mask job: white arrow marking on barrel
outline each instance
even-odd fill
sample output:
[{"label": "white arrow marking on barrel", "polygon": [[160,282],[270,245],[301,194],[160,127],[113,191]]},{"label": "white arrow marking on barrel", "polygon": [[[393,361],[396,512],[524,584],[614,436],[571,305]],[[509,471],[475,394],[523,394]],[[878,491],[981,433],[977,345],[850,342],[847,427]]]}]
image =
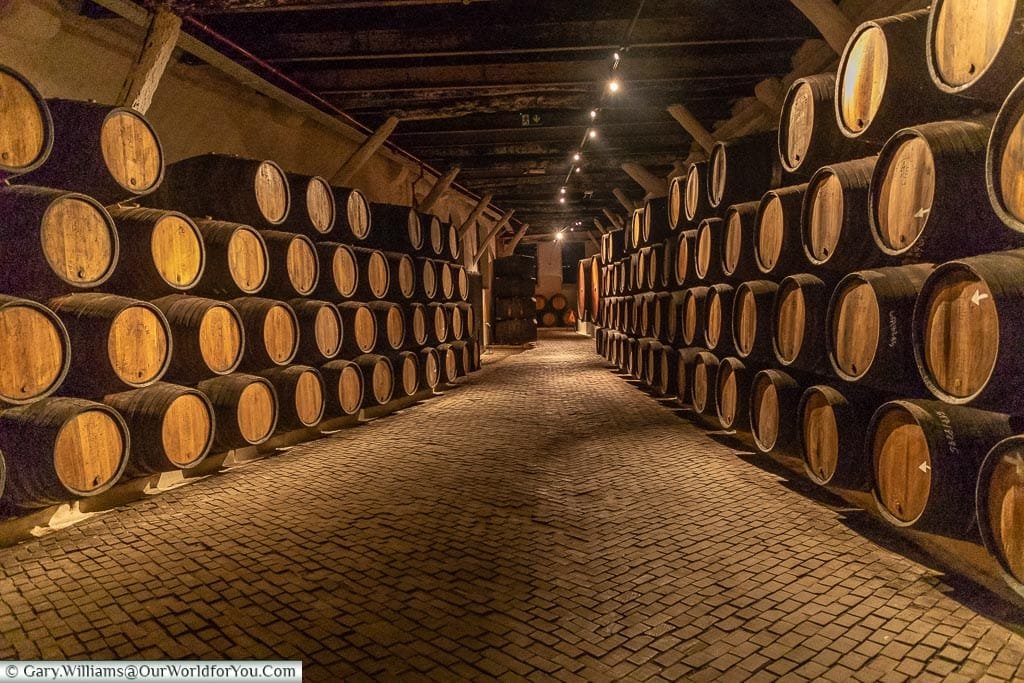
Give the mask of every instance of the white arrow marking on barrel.
[{"label": "white arrow marking on barrel", "polygon": [[971,298],[971,302],[975,305],[980,305],[980,302],[989,297],[988,293],[983,293],[977,289]]},{"label": "white arrow marking on barrel", "polygon": [[914,217],[920,219],[927,217],[930,212],[930,208],[922,208],[916,213],[915,213]]},{"label": "white arrow marking on barrel", "polygon": [[931,469],[930,465],[926,462],[922,462],[919,466],[919,468],[922,472],[926,473],[930,471]]}]

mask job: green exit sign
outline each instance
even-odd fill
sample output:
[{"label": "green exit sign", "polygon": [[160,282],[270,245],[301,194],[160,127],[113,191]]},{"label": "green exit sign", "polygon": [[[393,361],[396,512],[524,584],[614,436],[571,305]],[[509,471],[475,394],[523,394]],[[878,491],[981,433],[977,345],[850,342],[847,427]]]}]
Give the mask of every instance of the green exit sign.
[{"label": "green exit sign", "polygon": [[521,112],[520,115],[522,127],[529,127],[542,125],[542,116],[538,113]]}]

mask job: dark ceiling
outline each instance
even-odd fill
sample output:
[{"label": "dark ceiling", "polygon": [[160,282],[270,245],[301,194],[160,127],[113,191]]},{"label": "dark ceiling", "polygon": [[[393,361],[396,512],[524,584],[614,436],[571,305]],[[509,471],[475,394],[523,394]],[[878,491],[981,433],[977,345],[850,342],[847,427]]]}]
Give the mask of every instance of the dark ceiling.
[{"label": "dark ceiling", "polygon": [[[551,231],[580,221],[589,228],[604,207],[622,211],[611,190],[618,187],[636,201],[646,193],[619,168],[623,162],[636,162],[663,176],[690,151],[692,139],[665,111],[667,105],[682,101],[708,127],[727,116],[735,99],[750,96],[756,82],[788,72],[793,51],[816,31],[788,0],[362,0],[341,1],[289,0],[180,0],[174,4],[372,128],[392,114],[402,120],[391,141],[443,171],[456,163],[462,166],[459,183],[481,194],[492,191],[496,207],[516,210],[516,218],[533,226],[533,231]],[[579,173],[571,173],[572,159],[591,125],[590,110],[599,107],[596,139],[587,141]],[[622,54],[617,74],[623,89],[613,96],[606,92],[616,50]],[[571,174],[565,205],[558,201],[560,189]]]}]

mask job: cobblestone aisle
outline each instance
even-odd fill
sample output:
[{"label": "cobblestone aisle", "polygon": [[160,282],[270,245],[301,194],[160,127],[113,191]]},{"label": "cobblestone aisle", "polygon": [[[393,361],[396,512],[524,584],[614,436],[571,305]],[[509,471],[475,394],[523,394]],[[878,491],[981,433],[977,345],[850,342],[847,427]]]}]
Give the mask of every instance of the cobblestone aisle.
[{"label": "cobblestone aisle", "polygon": [[1000,616],[1001,604],[981,596],[961,604],[973,591],[876,544],[847,527],[836,512],[780,483],[779,477],[740,458],[605,368],[589,340],[564,335],[544,339],[539,348],[488,367],[460,388],[421,406],[100,517],[46,538],[0,552],[0,655],[7,658],[290,658],[305,660],[307,680],[502,678],[725,680],[826,678],[863,680],[1003,678],[1024,675],[1024,640],[989,618]]}]

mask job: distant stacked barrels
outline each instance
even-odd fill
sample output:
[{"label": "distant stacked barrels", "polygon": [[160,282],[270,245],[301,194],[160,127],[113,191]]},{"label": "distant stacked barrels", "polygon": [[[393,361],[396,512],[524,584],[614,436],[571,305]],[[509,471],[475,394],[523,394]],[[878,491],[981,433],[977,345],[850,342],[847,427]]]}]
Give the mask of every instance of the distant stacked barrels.
[{"label": "distant stacked barrels", "polygon": [[875,514],[895,526],[982,542],[997,561],[1008,585],[1024,597],[1024,392],[1024,90],[1024,6],[1014,0],[972,3],[937,0],[930,9],[869,21],[856,29],[835,72],[797,78],[786,95],[777,133],[717,142],[707,162],[697,161],[671,182],[666,211],[651,201],[623,229],[603,236],[595,307],[597,351],[658,395],[673,396],[709,428],[734,430],[761,452],[801,458],[808,477],[819,485],[873,493]]},{"label": "distant stacked barrels", "polygon": [[492,288],[492,343],[499,345],[511,345],[516,346],[537,340],[537,321],[538,300],[534,296],[536,285],[536,262],[534,258],[523,255],[506,256],[493,261],[494,280]]},{"label": "distant stacked barrels", "polygon": [[561,293],[556,293],[548,297],[537,297],[536,314],[538,325],[545,328],[566,327],[575,327],[578,320],[577,308],[572,307],[567,297]]},{"label": "distant stacked barrels", "polygon": [[9,256],[0,272],[0,501],[8,513],[99,494],[121,479],[195,467],[210,453],[265,443],[276,433],[307,428],[452,381],[478,366],[477,311],[470,303],[470,278],[458,261],[461,249],[457,229],[405,206],[371,205],[357,188],[333,187],[321,177],[288,173],[272,161],[208,154],[166,165],[156,130],[132,109],[71,100],[43,100],[29,82],[13,70],[0,65],[0,182],[0,230]]}]

